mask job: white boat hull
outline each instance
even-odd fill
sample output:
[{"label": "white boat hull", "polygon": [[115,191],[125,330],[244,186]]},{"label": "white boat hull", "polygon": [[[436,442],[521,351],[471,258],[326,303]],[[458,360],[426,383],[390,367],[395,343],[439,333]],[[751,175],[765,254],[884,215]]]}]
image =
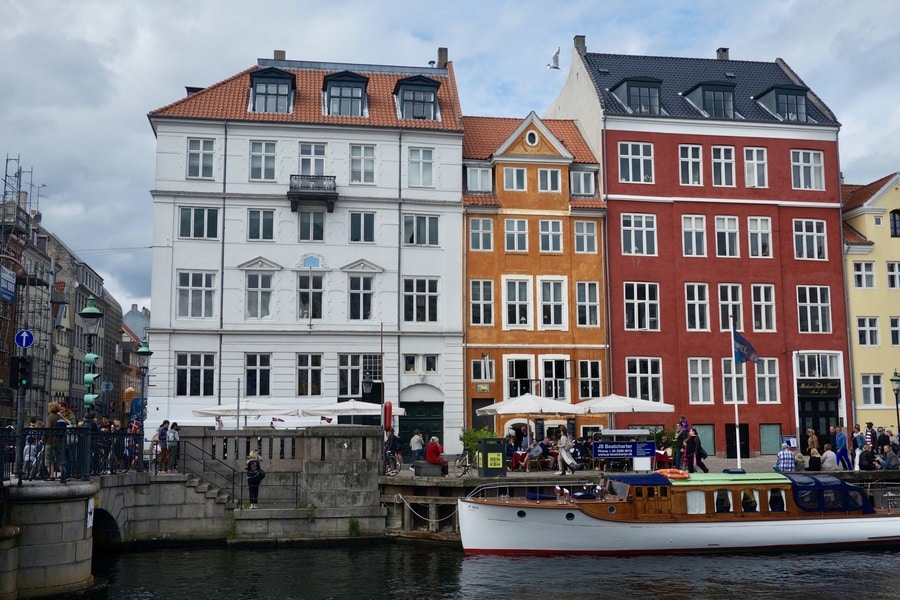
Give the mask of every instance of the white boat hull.
[{"label": "white boat hull", "polygon": [[462,545],[466,552],[501,554],[584,554],[611,555],[783,551],[804,549],[845,550],[863,546],[871,547],[900,545],[900,517],[872,515],[844,517],[765,520],[690,522],[636,522],[608,521],[585,514],[574,505],[559,507],[552,499],[545,504],[495,503],[459,498],[458,515]]}]

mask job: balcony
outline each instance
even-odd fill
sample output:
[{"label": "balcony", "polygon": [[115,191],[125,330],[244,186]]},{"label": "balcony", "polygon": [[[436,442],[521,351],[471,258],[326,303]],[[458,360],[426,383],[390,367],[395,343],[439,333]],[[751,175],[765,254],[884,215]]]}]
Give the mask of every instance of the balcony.
[{"label": "balcony", "polygon": [[28,233],[30,217],[27,211],[20,207],[14,202],[5,202],[0,205],[0,223],[5,233],[11,233],[23,234]]},{"label": "balcony", "polygon": [[301,203],[325,204],[328,213],[333,212],[335,202],[338,198],[335,179],[333,176],[307,175],[291,174],[287,196],[291,203],[291,212],[297,212]]}]

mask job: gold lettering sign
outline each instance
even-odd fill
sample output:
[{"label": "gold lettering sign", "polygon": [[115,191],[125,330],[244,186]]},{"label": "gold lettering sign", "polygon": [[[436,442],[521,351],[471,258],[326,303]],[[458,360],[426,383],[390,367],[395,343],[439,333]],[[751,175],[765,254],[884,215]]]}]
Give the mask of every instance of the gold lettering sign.
[{"label": "gold lettering sign", "polygon": [[841,391],[840,380],[826,379],[818,379],[814,380],[799,380],[797,386],[799,396],[809,396],[820,397],[837,398],[841,397]]}]

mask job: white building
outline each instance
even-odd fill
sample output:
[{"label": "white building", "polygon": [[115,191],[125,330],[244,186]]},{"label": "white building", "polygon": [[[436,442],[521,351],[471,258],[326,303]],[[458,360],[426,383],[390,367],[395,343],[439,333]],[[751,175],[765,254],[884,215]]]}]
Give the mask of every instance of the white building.
[{"label": "white building", "polygon": [[[322,63],[286,60],[283,52],[206,89],[188,88],[188,96],[148,114],[157,140],[151,325],[148,330],[152,355],[149,377],[147,427],[156,427],[164,418],[184,424],[212,424],[211,419],[192,416],[192,408],[250,400],[301,408],[351,399],[388,400],[408,410],[400,425],[405,432],[415,427],[442,437],[448,452],[455,450],[462,421],[463,364],[462,359],[462,121],[454,73],[443,48],[434,66],[414,67]],[[269,425],[267,417],[247,424]]]}]

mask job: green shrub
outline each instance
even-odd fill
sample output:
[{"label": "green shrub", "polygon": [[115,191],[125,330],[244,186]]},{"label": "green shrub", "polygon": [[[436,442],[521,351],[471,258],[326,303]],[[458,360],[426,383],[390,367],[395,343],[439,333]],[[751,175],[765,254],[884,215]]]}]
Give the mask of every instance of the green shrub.
[{"label": "green shrub", "polygon": [[463,429],[460,433],[459,437],[465,451],[473,454],[477,451],[479,440],[483,438],[494,438],[498,437],[494,431],[486,428],[480,429]]}]

